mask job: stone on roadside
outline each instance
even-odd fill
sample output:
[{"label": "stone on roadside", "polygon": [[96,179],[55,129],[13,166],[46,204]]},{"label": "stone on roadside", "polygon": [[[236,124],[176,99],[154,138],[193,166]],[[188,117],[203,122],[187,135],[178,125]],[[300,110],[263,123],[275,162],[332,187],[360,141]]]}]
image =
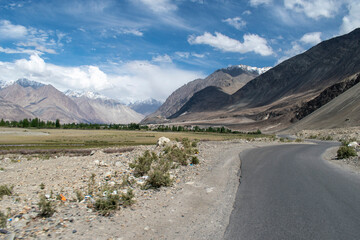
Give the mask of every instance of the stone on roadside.
[{"label": "stone on roadside", "polygon": [[160,137],[157,142],[157,146],[159,147],[160,145],[160,147],[164,146],[171,141],[169,140],[171,139],[164,137]]}]

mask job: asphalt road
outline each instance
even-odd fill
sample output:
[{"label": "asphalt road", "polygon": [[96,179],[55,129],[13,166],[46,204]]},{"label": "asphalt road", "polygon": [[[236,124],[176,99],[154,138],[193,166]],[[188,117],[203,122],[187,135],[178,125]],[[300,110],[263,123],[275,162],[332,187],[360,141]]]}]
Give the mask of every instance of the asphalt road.
[{"label": "asphalt road", "polygon": [[321,239],[349,240],[354,239],[360,240],[360,176],[342,169],[327,162],[320,157],[327,148],[334,146],[334,143],[320,143],[316,145],[286,145],[260,148],[247,151],[240,155],[242,160],[241,183],[238,190],[234,207],[224,238],[229,239],[243,239],[247,240],[260,239],[270,240]]}]

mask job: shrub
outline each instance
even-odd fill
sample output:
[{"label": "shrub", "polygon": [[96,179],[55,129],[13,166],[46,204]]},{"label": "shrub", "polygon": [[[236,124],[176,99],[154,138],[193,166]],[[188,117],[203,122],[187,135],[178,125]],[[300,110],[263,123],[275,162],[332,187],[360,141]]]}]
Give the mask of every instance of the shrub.
[{"label": "shrub", "polygon": [[6,228],[7,223],[7,219],[6,215],[2,212],[0,210],[0,228]]},{"label": "shrub", "polygon": [[165,155],[165,159],[172,162],[176,162],[182,165],[186,166],[188,163],[187,158],[188,158],[186,153],[182,150],[177,147],[173,147],[169,153]]},{"label": "shrub", "polygon": [[92,173],[90,177],[89,176],[88,187],[88,195],[93,195],[96,189],[95,182],[95,178],[96,174]]},{"label": "shrub", "polygon": [[126,193],[122,193],[121,196],[121,205],[125,207],[130,206],[136,202],[132,199],[135,197],[135,194],[134,194],[132,189],[130,188],[129,188]]},{"label": "shrub", "polygon": [[48,200],[45,195],[40,195],[40,200],[38,204],[40,212],[39,211],[39,216],[44,217],[51,217],[55,212],[56,211],[54,206],[53,203]]},{"label": "shrub", "polygon": [[304,141],[300,138],[296,138],[295,142],[302,142]]},{"label": "shrub", "polygon": [[13,186],[11,187],[6,186],[8,185],[0,185],[0,199],[2,199],[2,197],[6,195],[11,196],[13,192]]},{"label": "shrub", "polygon": [[149,177],[147,178],[146,183],[147,188],[159,188],[163,186],[170,186],[172,182],[171,178],[170,177],[169,171],[171,164],[172,163],[163,158],[159,162],[149,173]]},{"label": "shrub", "polygon": [[119,205],[120,200],[120,196],[117,194],[108,194],[107,196],[100,198],[96,199],[95,204],[94,203],[95,210],[99,211],[102,215],[106,216],[110,215],[113,211],[117,210]]},{"label": "shrub", "polygon": [[346,146],[342,146],[338,149],[337,154],[337,158],[340,159],[348,158],[353,156],[357,156],[357,152],[356,151],[353,147]]},{"label": "shrub", "polygon": [[191,164],[195,164],[193,165],[199,164],[199,159],[195,156],[194,155],[191,159]]},{"label": "shrub", "polygon": [[39,185],[41,190],[44,190],[45,189],[45,185],[46,184],[42,183]]},{"label": "shrub", "polygon": [[76,192],[76,195],[78,202],[82,202],[80,201],[84,200],[84,195],[81,190],[76,190],[75,194]]},{"label": "shrub", "polygon": [[129,165],[130,167],[135,169],[135,176],[143,176],[148,173],[149,169],[150,171],[151,166],[154,161],[158,161],[158,156],[153,152],[148,151],[148,150],[144,152],[143,156],[139,157],[134,163],[132,163]]}]

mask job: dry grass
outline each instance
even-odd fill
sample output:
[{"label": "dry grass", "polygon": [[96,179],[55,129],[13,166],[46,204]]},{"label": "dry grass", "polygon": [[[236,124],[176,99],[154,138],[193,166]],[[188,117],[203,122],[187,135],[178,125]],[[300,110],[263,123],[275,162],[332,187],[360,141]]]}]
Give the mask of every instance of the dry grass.
[{"label": "dry grass", "polygon": [[245,138],[250,138],[255,137],[250,135],[232,134],[188,132],[164,132],[142,131],[130,131],[108,130],[75,130],[53,129],[29,129],[7,128],[0,128],[0,151],[19,150],[24,150],[24,149],[37,151],[40,149],[45,149],[53,151],[57,149],[65,149],[69,151],[72,149],[82,149],[125,146],[146,145],[156,144],[156,142],[160,137],[164,136],[171,139],[177,139],[187,138],[191,140],[201,140],[218,141]]}]

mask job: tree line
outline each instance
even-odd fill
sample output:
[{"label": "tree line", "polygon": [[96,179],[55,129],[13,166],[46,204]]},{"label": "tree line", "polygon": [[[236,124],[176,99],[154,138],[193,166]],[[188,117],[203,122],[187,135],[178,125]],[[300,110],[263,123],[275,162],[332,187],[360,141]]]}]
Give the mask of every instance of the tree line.
[{"label": "tree line", "polygon": [[25,119],[18,121],[5,121],[2,118],[0,122],[0,127],[7,127],[30,128],[37,128],[42,129],[51,128],[74,129],[103,129],[126,130],[142,130],[166,132],[210,132],[217,133],[252,134],[257,135],[263,133],[259,130],[252,132],[244,132],[234,131],[230,129],[223,126],[219,127],[211,127],[187,126],[177,126],[159,125],[155,126],[141,125],[136,123],[124,124],[107,124],[85,123],[65,123],[61,124],[58,118],[55,122],[51,121],[44,121],[38,118],[30,119]]}]

